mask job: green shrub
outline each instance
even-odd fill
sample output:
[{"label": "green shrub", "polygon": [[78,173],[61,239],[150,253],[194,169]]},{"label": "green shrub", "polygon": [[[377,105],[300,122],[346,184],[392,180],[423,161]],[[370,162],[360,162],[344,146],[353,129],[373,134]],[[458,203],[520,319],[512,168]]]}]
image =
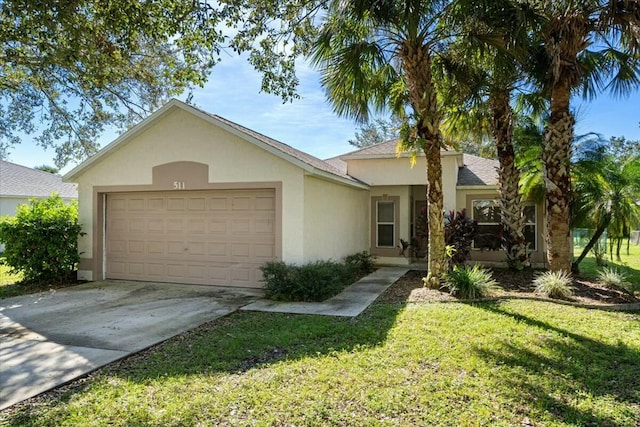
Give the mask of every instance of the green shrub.
[{"label": "green shrub", "polygon": [[331,261],[318,261],[303,266],[289,265],[282,262],[269,262],[261,267],[264,279],[266,296],[271,299],[282,301],[322,301],[338,293],[351,283],[350,279],[353,275],[351,269],[342,264]]},{"label": "green shrub", "polygon": [[373,257],[366,252],[362,252],[345,257],[343,264],[332,261],[319,261],[301,266],[284,264],[284,262],[269,262],[261,267],[265,284],[265,292],[267,297],[274,300],[287,301],[322,301],[337,294],[358,279],[374,271]]},{"label": "green shrub", "polygon": [[456,297],[464,299],[475,299],[488,296],[494,291],[500,289],[499,285],[492,277],[491,272],[477,265],[472,267],[455,265],[446,275],[443,288],[448,288],[450,294]]},{"label": "green shrub", "polygon": [[5,244],[4,263],[10,267],[12,272],[21,272],[25,281],[49,281],[62,282],[70,278],[79,261],[79,254],[77,248],[78,237],[81,233],[81,227],[78,223],[77,208],[77,201],[67,205],[58,195],[54,194],[46,199],[31,199],[29,205],[19,205],[15,217],[3,217],[0,221],[0,243]]},{"label": "green shrub", "polygon": [[361,277],[368,275],[374,271],[374,257],[366,251],[355,253],[356,254],[349,255],[344,258],[344,262],[346,266],[353,270],[354,280]]},{"label": "green shrub", "polygon": [[548,271],[539,275],[534,279],[533,283],[535,286],[535,293],[548,297],[555,298],[570,298],[573,294],[573,289],[571,285],[572,281],[571,275],[565,271],[554,272]]},{"label": "green shrub", "polygon": [[621,290],[627,292],[633,292],[633,285],[626,281],[626,277],[624,273],[617,270],[618,269],[605,267],[598,272],[598,278],[599,282],[610,288]]}]

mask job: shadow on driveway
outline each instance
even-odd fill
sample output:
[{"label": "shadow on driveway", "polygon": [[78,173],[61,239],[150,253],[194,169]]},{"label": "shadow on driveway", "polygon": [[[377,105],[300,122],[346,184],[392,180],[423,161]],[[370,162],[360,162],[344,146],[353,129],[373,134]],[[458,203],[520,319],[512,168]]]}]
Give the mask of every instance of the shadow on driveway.
[{"label": "shadow on driveway", "polygon": [[187,330],[230,313],[262,296],[262,290],[252,289],[141,282],[107,281],[85,284],[57,291],[28,295],[0,300],[0,410],[92,371],[99,367],[160,342]]}]

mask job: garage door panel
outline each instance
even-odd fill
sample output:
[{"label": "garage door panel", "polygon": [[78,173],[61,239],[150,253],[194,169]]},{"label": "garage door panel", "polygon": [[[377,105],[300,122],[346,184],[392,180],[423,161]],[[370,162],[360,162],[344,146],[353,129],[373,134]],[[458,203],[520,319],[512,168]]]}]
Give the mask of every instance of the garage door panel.
[{"label": "garage door panel", "polygon": [[249,233],[251,229],[251,225],[250,220],[235,220],[231,222],[231,232],[234,233]]},{"label": "garage door panel", "polygon": [[144,241],[140,241],[130,240],[128,243],[129,248],[128,249],[128,254],[134,255],[136,254],[140,255],[144,254],[145,243]]},{"label": "garage door panel", "polygon": [[247,197],[234,197],[232,200],[232,210],[235,211],[247,211],[251,210],[251,199]]},{"label": "garage door panel", "polygon": [[218,190],[214,191],[193,191],[162,193],[128,193],[110,194],[107,198],[107,277],[111,278],[235,286],[260,287],[262,275],[259,268],[263,263],[275,259],[275,198],[273,190]]},{"label": "garage door panel", "polygon": [[188,203],[188,209],[191,211],[201,211],[205,210],[206,204],[206,200],[203,196],[198,198],[189,198]]},{"label": "garage door panel", "polygon": [[165,199],[161,197],[152,197],[147,200],[147,210],[152,211],[160,211],[165,209]]},{"label": "garage door panel", "polygon": [[127,209],[130,211],[144,211],[145,209],[145,200],[142,198],[132,198],[128,199]]}]

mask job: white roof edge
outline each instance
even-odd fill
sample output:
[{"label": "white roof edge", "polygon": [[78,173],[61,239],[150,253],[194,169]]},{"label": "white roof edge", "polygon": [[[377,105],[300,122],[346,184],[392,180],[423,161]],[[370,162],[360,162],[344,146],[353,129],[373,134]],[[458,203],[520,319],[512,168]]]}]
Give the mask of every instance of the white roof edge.
[{"label": "white roof edge", "polygon": [[313,168],[315,170],[309,174],[342,184],[344,184],[355,188],[369,190],[370,186],[367,184],[360,181],[354,181],[332,174],[328,172]]},{"label": "white roof edge", "polygon": [[[352,155],[348,154],[340,156],[336,156],[331,159],[338,158],[342,160],[355,160],[378,159],[384,159],[407,158],[411,157],[412,153],[408,152],[403,152],[398,155],[386,153],[376,154],[354,154]],[[455,151],[441,150],[441,156],[461,156],[465,153]],[[416,152],[417,157],[425,157],[424,152],[420,151]]]},{"label": "white roof edge", "polygon": [[496,185],[458,185],[457,184],[456,189],[465,190],[469,190],[488,189],[493,189],[498,190],[500,186]]},{"label": "white roof edge", "polygon": [[179,108],[195,115],[206,121],[215,125],[238,137],[247,141],[284,160],[297,166],[309,173],[331,179],[337,182],[350,185],[359,188],[369,188],[356,181],[351,181],[345,178],[318,169],[306,163],[301,160],[233,127],[211,115],[206,113],[199,109],[174,98],[141,122],[121,135],[102,149],[97,153],[64,175],[62,178],[65,182],[74,179],[86,169],[117,148],[127,140],[138,134],[147,128],[150,124],[173,108]]}]

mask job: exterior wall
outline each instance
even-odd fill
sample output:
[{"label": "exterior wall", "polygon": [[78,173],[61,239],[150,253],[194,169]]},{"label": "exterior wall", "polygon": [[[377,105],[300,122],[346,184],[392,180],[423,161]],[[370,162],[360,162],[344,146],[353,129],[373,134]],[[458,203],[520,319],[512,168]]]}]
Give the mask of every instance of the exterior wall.
[{"label": "exterior wall", "polygon": [[10,216],[14,216],[16,211],[17,206],[21,204],[28,204],[29,200],[28,198],[1,197],[0,200],[0,217],[6,215]]},{"label": "exterior wall", "polygon": [[[544,239],[544,228],[545,224],[544,217],[544,203],[536,203],[536,223],[537,237],[536,235],[537,245],[536,250],[531,250],[531,260],[535,267],[545,267],[546,255],[546,249]],[[497,199],[499,196],[497,189],[493,190],[480,188],[478,189],[459,189],[457,197],[459,209],[466,208],[468,216],[472,214],[472,200],[481,199],[488,199],[492,198]],[[504,263],[505,259],[505,255],[503,250],[496,251],[472,249],[471,254],[471,261],[476,261],[488,264],[499,263]]]},{"label": "exterior wall", "polygon": [[[2,197],[0,200],[0,217],[7,215],[10,216],[14,216],[18,205],[28,203],[28,198],[20,198],[6,197]],[[0,254],[4,251],[5,246],[0,242]]]},{"label": "exterior wall", "polygon": [[[410,158],[404,157],[397,158],[351,159],[346,160],[348,164],[348,174],[374,187],[385,186],[402,186],[419,185],[426,186],[426,161],[423,156],[417,158],[415,165],[411,166]],[[452,152],[443,152],[442,159],[444,207],[445,211],[456,209],[456,189],[458,170],[458,163],[461,163],[461,154]],[[422,199],[426,199],[426,194],[422,194]]]},{"label": "exterior wall", "polygon": [[344,256],[369,249],[369,191],[352,188],[310,176],[305,176],[304,184],[304,262],[332,259],[338,261]]},{"label": "exterior wall", "polygon": [[[103,186],[124,191],[134,191],[142,189],[137,187],[153,185],[152,168],[156,166],[181,161],[199,162],[208,165],[208,182],[222,189],[227,185],[242,183],[259,186],[260,182],[277,182],[281,184],[281,200],[282,224],[287,224],[282,229],[282,261],[303,263],[304,207],[304,190],[303,171],[294,165],[273,155],[258,147],[186,111],[176,108],[170,110],[144,130],[83,172],[77,179],[79,196],[79,218],[88,234],[79,240],[79,249],[83,256],[80,277],[90,280],[98,280],[102,277],[91,277],[85,266],[103,262],[93,258],[95,249],[100,242],[93,239],[102,239],[97,220],[102,204],[94,188]],[[184,190],[204,188],[191,188],[189,182],[179,178],[184,184]],[[167,182],[167,188],[160,186],[155,190],[173,190]]]}]

